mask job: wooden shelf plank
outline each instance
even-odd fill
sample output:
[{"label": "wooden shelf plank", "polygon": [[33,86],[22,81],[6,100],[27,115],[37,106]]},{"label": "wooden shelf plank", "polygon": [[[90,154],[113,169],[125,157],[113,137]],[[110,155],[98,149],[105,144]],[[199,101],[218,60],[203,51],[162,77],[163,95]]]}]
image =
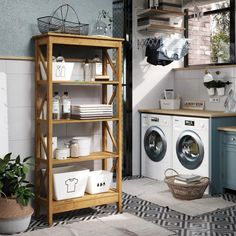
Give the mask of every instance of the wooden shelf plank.
[{"label": "wooden shelf plank", "polygon": [[138,31],[154,31],[161,30],[162,32],[165,31],[169,31],[173,32],[173,31],[181,33],[182,32],[186,29],[185,28],[172,26],[168,25],[154,24],[150,24],[146,25],[140,26],[138,28]]},{"label": "wooden shelf plank", "polygon": [[111,190],[109,191],[104,193],[96,194],[86,194],[82,197],[81,198],[67,199],[69,200],[54,201],[52,202],[53,208],[53,212],[54,214],[57,213],[69,211],[77,209],[80,209],[95,206],[112,203],[117,202],[118,202],[118,192],[113,191],[115,190]]},{"label": "wooden shelf plank", "polygon": [[[94,160],[99,160],[113,158],[117,158],[120,156],[116,153],[112,152],[105,151],[107,152],[96,152],[92,153],[88,156],[83,156],[75,158],[68,158],[64,160],[61,160],[53,159],[53,165],[63,164],[70,163],[75,163]],[[45,159],[39,158],[40,162],[45,163],[47,163],[47,159]]]},{"label": "wooden shelf plank", "polygon": [[[117,85],[120,83],[117,81],[87,81],[89,82],[83,81],[52,81],[53,84],[63,85],[74,86],[91,85]],[[40,85],[47,85],[47,80],[39,80],[37,83]]]},{"label": "wooden shelf plank", "polygon": [[[80,209],[94,206],[118,202],[118,191],[117,193],[115,189],[110,189],[108,192],[96,194],[90,194],[84,193],[86,194],[82,197],[69,199],[59,201],[53,200],[52,204],[53,206],[53,214],[57,213]],[[47,198],[43,197],[38,197],[38,199],[42,205],[46,205],[47,201]]]},{"label": "wooden shelf plank", "polygon": [[176,11],[169,10],[153,9],[145,9],[143,10],[138,13],[138,17],[147,17],[156,16],[164,18],[168,18],[176,16],[176,17],[180,17],[185,15],[183,14],[185,13]]},{"label": "wooden shelf plank", "polygon": [[[53,120],[52,123],[55,124],[66,124],[81,123],[97,122],[110,121],[116,121],[120,120],[116,117],[112,117],[114,118],[108,118],[92,119],[81,120],[77,119],[72,119],[66,120],[68,119]],[[47,122],[47,120],[39,119],[38,118],[38,122]]]}]

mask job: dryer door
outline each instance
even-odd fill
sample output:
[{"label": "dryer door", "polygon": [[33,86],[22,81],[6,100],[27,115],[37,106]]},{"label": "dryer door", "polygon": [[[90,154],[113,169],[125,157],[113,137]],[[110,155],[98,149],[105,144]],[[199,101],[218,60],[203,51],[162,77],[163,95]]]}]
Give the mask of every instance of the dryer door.
[{"label": "dryer door", "polygon": [[178,138],[177,142],[176,143],[176,150],[177,156],[181,164],[186,168],[192,170],[197,169],[201,164],[203,160],[204,156],[204,147],[202,142],[199,136],[193,131],[183,131]]},{"label": "dryer door", "polygon": [[162,130],[159,128],[155,126],[151,126],[146,132],[144,138],[144,146],[146,153],[151,160],[155,162],[159,162],[160,161],[164,158],[166,152],[167,146],[166,138]]}]

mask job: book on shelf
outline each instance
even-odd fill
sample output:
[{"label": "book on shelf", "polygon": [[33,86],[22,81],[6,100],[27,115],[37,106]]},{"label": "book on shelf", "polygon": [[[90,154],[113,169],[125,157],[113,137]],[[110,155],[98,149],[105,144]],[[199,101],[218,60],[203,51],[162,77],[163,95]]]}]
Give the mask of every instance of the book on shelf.
[{"label": "book on shelf", "polygon": [[190,183],[195,181],[199,181],[201,178],[201,176],[200,175],[196,175],[192,174],[188,175],[181,174],[176,176],[175,175],[175,180],[178,180],[183,182]]}]

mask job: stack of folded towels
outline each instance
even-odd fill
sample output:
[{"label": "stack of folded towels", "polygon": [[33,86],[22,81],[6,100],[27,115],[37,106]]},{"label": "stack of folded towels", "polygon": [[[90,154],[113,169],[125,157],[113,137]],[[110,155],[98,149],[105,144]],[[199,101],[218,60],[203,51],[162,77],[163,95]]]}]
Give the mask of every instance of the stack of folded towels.
[{"label": "stack of folded towels", "polygon": [[112,105],[106,104],[86,104],[82,105],[73,105],[72,108],[72,117],[76,119],[76,118],[83,119],[89,119],[104,118],[108,118],[112,117],[113,112]]}]

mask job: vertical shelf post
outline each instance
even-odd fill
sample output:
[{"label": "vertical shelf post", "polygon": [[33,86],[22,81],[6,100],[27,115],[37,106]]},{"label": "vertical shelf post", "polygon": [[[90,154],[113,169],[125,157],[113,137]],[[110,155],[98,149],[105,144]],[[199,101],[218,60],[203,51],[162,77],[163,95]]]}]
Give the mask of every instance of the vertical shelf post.
[{"label": "vertical shelf post", "polygon": [[38,121],[38,120],[40,116],[40,112],[39,95],[40,97],[39,90],[39,86],[37,82],[38,81],[40,80],[39,63],[39,47],[38,42],[36,42],[35,49],[35,199],[36,197],[35,204],[35,213],[37,218],[40,214],[40,204],[38,199],[40,195],[40,178],[37,177],[40,176],[40,164],[39,160],[40,156],[40,136],[39,138],[40,125]]},{"label": "vertical shelf post", "polygon": [[53,192],[52,165],[52,139],[53,133],[52,135],[53,130],[52,125],[52,98],[53,94],[52,77],[52,61],[53,47],[53,43],[51,37],[48,37],[47,46],[47,132],[48,130],[47,137],[47,188],[47,210],[48,224],[51,226],[53,222]]},{"label": "vertical shelf post", "polygon": [[[107,150],[107,137],[106,126],[105,122],[102,122],[102,150],[105,151]],[[102,71],[103,75],[107,75],[107,59],[106,55],[107,51],[108,50],[104,49],[102,51]],[[107,85],[102,85],[102,102],[103,104],[107,104]],[[102,160],[102,166],[103,170],[107,170],[108,168],[108,163],[107,159],[103,159],[105,160]]]},{"label": "vertical shelf post", "polygon": [[122,210],[122,155],[122,127],[122,100],[122,52],[122,45],[120,41],[118,49],[117,47],[116,60],[116,68],[117,66],[116,73],[116,77],[119,81],[117,95],[117,103],[116,107],[118,116],[117,129],[118,150],[119,156],[117,165],[116,170],[117,181],[118,199],[119,199],[117,205],[118,211],[121,212]]}]

